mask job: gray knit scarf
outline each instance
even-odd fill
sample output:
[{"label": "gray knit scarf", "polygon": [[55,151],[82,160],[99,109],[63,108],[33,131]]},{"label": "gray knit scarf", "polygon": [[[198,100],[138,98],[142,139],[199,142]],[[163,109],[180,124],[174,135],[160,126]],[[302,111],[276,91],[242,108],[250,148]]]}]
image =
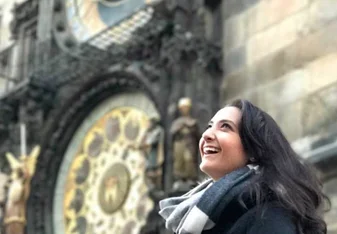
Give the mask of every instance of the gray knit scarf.
[{"label": "gray knit scarf", "polygon": [[255,174],[258,167],[256,167],[249,165],[248,166],[241,168],[230,173],[215,182],[210,179],[202,183],[187,193],[179,197],[167,198],[159,202],[160,209],[159,213],[166,221],[166,228],[178,234],[199,234],[204,230],[208,230],[214,227],[223,211],[231,200],[235,197],[249,184],[252,177]]}]

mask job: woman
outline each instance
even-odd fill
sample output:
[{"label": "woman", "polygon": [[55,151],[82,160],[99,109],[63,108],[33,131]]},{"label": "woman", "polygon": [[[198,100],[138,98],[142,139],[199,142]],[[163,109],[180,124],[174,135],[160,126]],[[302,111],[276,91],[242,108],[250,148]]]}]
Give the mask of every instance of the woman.
[{"label": "woman", "polygon": [[199,145],[202,161],[199,168],[211,178],[181,197],[168,198],[160,202],[160,214],[166,221],[166,228],[170,229],[177,233],[201,233],[238,234],[242,233],[255,234],[308,234],[313,233],[317,234],[326,233],[326,225],[322,218],[322,209],[323,203],[326,198],[321,189],[320,183],[313,172],[296,154],[274,120],[266,113],[246,100],[238,100],[217,112],[210,122],[208,127],[202,135]]}]

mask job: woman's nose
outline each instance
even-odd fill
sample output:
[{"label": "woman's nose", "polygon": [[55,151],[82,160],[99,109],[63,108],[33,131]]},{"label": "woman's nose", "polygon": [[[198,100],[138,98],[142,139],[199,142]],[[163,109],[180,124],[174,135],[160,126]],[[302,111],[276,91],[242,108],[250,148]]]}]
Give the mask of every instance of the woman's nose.
[{"label": "woman's nose", "polygon": [[210,128],[208,128],[202,135],[202,137],[205,141],[209,141],[214,140],[215,137],[214,134],[213,130]]}]

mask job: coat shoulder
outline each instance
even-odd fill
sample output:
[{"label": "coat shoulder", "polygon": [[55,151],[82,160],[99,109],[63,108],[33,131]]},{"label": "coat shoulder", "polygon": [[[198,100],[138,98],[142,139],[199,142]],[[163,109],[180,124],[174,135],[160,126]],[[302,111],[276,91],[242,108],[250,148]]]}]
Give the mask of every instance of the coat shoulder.
[{"label": "coat shoulder", "polygon": [[284,208],[281,207],[276,204],[265,204],[264,206],[259,208],[255,207],[249,210],[237,220],[230,230],[226,233],[233,234],[245,233],[250,234],[265,234],[269,233],[278,234],[297,234],[296,227],[292,214]]}]

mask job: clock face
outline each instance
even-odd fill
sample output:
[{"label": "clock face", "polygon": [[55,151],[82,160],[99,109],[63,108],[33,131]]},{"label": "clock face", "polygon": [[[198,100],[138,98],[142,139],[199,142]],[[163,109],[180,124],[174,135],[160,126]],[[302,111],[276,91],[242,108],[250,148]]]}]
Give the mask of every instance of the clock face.
[{"label": "clock face", "polygon": [[[151,3],[151,0],[65,0],[67,20],[68,20],[70,27],[76,39],[81,42],[85,41],[109,27],[112,27],[109,32],[112,41],[116,43],[121,43],[125,42],[133,31],[147,22],[151,18],[152,14],[151,9],[146,9],[147,4]],[[145,10],[139,10],[144,8]]]},{"label": "clock face", "polygon": [[143,153],[128,146],[139,143],[149,124],[149,115],[141,108],[129,106],[120,106],[112,109],[105,107],[93,112],[81,126],[70,143],[62,164],[57,181],[54,199],[54,226],[57,233],[93,233],[97,234],[110,233],[138,233],[146,221],[147,216],[154,206],[153,202],[148,196],[148,185],[145,170],[146,161]]}]

